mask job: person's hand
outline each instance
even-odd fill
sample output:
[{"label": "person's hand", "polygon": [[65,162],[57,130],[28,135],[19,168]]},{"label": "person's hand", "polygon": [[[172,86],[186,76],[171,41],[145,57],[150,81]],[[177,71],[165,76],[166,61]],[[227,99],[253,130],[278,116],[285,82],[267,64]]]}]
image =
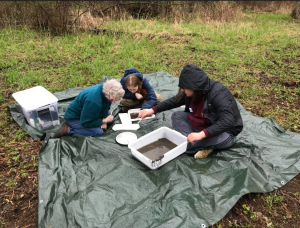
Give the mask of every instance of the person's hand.
[{"label": "person's hand", "polygon": [[102,129],[107,129],[107,125],[108,124],[104,123],[99,127]]},{"label": "person's hand", "polygon": [[190,133],[187,137],[187,141],[191,143],[193,143],[195,141],[200,140],[206,137],[205,133],[202,131],[201,132],[195,133],[196,132]]},{"label": "person's hand", "polygon": [[144,109],[140,111],[138,117],[138,118],[142,118],[143,119],[148,116],[152,116],[150,115],[154,114],[154,110],[152,109]]},{"label": "person's hand", "polygon": [[143,96],[139,93],[135,93],[136,98],[139,100],[143,98]]},{"label": "person's hand", "polygon": [[110,115],[108,116],[104,119],[105,123],[109,123],[112,122],[114,117],[112,116],[114,115]]}]

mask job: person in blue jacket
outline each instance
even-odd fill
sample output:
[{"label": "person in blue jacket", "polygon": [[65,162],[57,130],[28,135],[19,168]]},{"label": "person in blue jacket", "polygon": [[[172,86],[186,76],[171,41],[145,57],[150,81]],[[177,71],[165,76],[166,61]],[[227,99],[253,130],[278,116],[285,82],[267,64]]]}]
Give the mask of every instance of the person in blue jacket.
[{"label": "person in blue jacket", "polygon": [[113,122],[114,118],[109,112],[112,102],[114,102],[124,95],[125,91],[123,89],[121,84],[115,79],[111,79],[102,84],[95,85],[87,88],[80,92],[78,96],[70,103],[65,112],[64,118],[66,122],[55,132],[54,138],[59,138],[65,135],[77,134],[85,136],[91,136],[93,137],[102,135],[107,127],[107,125]]},{"label": "person in blue jacket", "polygon": [[148,80],[139,71],[134,68],[126,69],[124,75],[120,81],[125,91],[124,95],[120,102],[120,106],[122,107],[121,112],[126,112],[130,109],[141,108],[141,110],[151,108],[162,101],[161,95],[155,92],[151,86]]}]

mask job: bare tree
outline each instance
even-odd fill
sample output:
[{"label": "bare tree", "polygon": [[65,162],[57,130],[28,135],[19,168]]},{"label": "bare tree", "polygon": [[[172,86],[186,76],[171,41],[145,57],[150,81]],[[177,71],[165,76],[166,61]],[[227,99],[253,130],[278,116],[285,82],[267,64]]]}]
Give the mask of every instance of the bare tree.
[{"label": "bare tree", "polygon": [[291,14],[291,16],[295,19],[300,19],[300,1],[299,1],[295,3],[295,6]]}]

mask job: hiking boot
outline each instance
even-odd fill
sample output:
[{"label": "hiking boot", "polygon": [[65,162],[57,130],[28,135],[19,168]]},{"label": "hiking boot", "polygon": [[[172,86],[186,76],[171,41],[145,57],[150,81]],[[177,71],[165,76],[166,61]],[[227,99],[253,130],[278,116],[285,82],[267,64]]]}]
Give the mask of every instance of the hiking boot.
[{"label": "hiking boot", "polygon": [[52,138],[59,138],[63,136],[68,135],[68,132],[71,127],[65,122],[55,133],[54,137]]},{"label": "hiking boot", "polygon": [[194,158],[205,158],[214,150],[212,149],[209,149],[205,150],[201,150],[197,152],[194,156]]}]

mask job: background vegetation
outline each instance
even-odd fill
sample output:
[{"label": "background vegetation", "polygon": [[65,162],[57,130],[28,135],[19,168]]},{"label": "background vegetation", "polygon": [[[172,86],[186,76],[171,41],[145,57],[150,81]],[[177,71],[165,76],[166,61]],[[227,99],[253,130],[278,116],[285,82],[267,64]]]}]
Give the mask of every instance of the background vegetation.
[{"label": "background vegetation", "polygon": [[[155,1],[143,2],[129,1],[101,2],[27,1],[25,2],[0,2],[0,9],[0,50],[0,144],[3,145],[0,149],[0,227],[37,227],[37,198],[38,182],[37,178],[38,152],[42,142],[33,140],[13,121],[7,108],[9,104],[15,103],[12,93],[38,85],[45,86],[51,93],[78,86],[86,87],[98,83],[102,76],[109,75],[117,79],[122,76],[126,68],[134,67],[146,74],[161,71],[166,71],[177,77],[185,64],[192,63],[200,67],[213,79],[221,82],[227,86],[242,105],[249,111],[259,116],[273,118],[286,130],[300,133],[300,85],[300,22],[293,16],[298,3],[274,1],[264,2],[251,1],[247,2],[207,2]],[[233,209],[215,227],[300,227],[300,200],[299,196],[300,180],[299,174],[295,179],[279,190],[266,194],[249,194],[241,199]]]},{"label": "background vegetation", "polygon": [[290,14],[296,19],[300,17],[300,7],[299,3],[291,1],[4,1],[0,3],[0,26],[23,25],[33,28],[49,30],[53,34],[59,34],[67,32],[85,31],[95,27],[102,27],[104,22],[111,19],[115,20],[134,19],[160,19],[166,22],[175,22],[177,23],[195,21],[202,23],[207,23],[213,21],[231,21],[243,18],[242,12],[249,11],[286,13]]}]

